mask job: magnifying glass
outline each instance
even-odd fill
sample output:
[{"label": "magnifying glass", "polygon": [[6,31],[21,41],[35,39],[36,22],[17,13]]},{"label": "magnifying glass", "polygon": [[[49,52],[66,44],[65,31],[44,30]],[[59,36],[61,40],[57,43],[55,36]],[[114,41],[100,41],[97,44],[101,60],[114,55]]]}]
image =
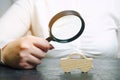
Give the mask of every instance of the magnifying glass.
[{"label": "magnifying glass", "polygon": [[55,41],[61,43],[65,43],[70,42],[78,38],[83,32],[85,27],[85,23],[83,19],[78,12],[71,10],[65,10],[67,11],[63,11],[57,14],[51,19],[49,23],[49,27],[50,31],[49,30],[50,35],[51,36],[46,39],[47,40],[50,42],[51,41]]}]

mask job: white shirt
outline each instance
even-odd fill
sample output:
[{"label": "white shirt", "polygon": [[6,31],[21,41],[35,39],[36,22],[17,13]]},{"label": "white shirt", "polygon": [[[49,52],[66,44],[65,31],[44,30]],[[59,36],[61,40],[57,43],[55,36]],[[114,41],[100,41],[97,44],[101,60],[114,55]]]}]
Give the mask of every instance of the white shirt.
[{"label": "white shirt", "polygon": [[[79,51],[84,53],[89,56],[94,56],[105,55],[112,56],[118,52],[118,40],[117,31],[119,31],[120,21],[120,12],[119,5],[120,1],[118,0],[18,0],[6,13],[4,16],[0,18],[0,43],[1,47],[2,47],[8,43],[10,41],[16,39],[25,35],[30,30],[32,34],[33,35],[46,38],[49,36],[48,25],[51,18],[56,14],[64,10],[74,10],[80,13],[85,22],[85,29],[83,33],[79,38],[72,42],[63,44],[55,42],[51,42],[55,47],[55,49],[48,52],[48,56],[51,57],[61,57],[73,52]],[[5,44],[2,43],[5,42]]]}]

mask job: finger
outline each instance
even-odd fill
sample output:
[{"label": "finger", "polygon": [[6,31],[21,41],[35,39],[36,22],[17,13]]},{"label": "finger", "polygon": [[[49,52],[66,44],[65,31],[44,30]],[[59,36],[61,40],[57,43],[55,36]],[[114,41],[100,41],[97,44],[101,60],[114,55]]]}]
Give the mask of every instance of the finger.
[{"label": "finger", "polygon": [[48,41],[43,38],[35,37],[34,36],[33,43],[34,45],[39,48],[46,52],[48,51],[51,46],[50,45]]},{"label": "finger", "polygon": [[30,52],[31,54],[32,55],[40,59],[44,58],[46,54],[45,52],[38,48],[34,46],[32,46],[32,48]]},{"label": "finger", "polygon": [[32,55],[27,56],[30,58],[27,60],[28,63],[34,66],[39,65],[37,64],[41,64],[41,59],[39,59]]},{"label": "finger", "polygon": [[18,68],[25,69],[32,69],[36,67],[36,65],[32,65],[26,62],[21,63],[19,65],[21,66]]},{"label": "finger", "polygon": [[19,64],[20,68],[28,69],[36,67],[37,65],[41,63],[41,60],[37,58],[30,54],[25,57],[21,59]]}]

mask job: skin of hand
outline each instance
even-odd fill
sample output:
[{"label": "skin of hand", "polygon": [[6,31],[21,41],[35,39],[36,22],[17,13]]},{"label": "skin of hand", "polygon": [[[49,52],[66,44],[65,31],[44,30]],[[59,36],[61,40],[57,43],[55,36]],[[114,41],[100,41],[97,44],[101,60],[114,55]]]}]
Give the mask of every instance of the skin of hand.
[{"label": "skin of hand", "polygon": [[43,38],[36,37],[32,36],[26,36],[21,38],[20,38],[7,44],[2,50],[2,53],[1,57],[3,64],[7,65],[13,68],[24,69],[32,69],[36,67],[37,65],[41,64],[43,58],[45,58],[46,54],[47,51],[53,48],[53,46],[49,44],[49,42]]}]

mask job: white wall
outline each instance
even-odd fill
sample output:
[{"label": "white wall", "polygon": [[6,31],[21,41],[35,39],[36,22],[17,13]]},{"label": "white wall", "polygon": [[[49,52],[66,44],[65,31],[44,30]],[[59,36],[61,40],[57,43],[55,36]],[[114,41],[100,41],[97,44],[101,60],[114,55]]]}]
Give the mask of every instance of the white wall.
[{"label": "white wall", "polygon": [[0,17],[4,14],[6,10],[10,7],[15,0],[0,0]]}]

